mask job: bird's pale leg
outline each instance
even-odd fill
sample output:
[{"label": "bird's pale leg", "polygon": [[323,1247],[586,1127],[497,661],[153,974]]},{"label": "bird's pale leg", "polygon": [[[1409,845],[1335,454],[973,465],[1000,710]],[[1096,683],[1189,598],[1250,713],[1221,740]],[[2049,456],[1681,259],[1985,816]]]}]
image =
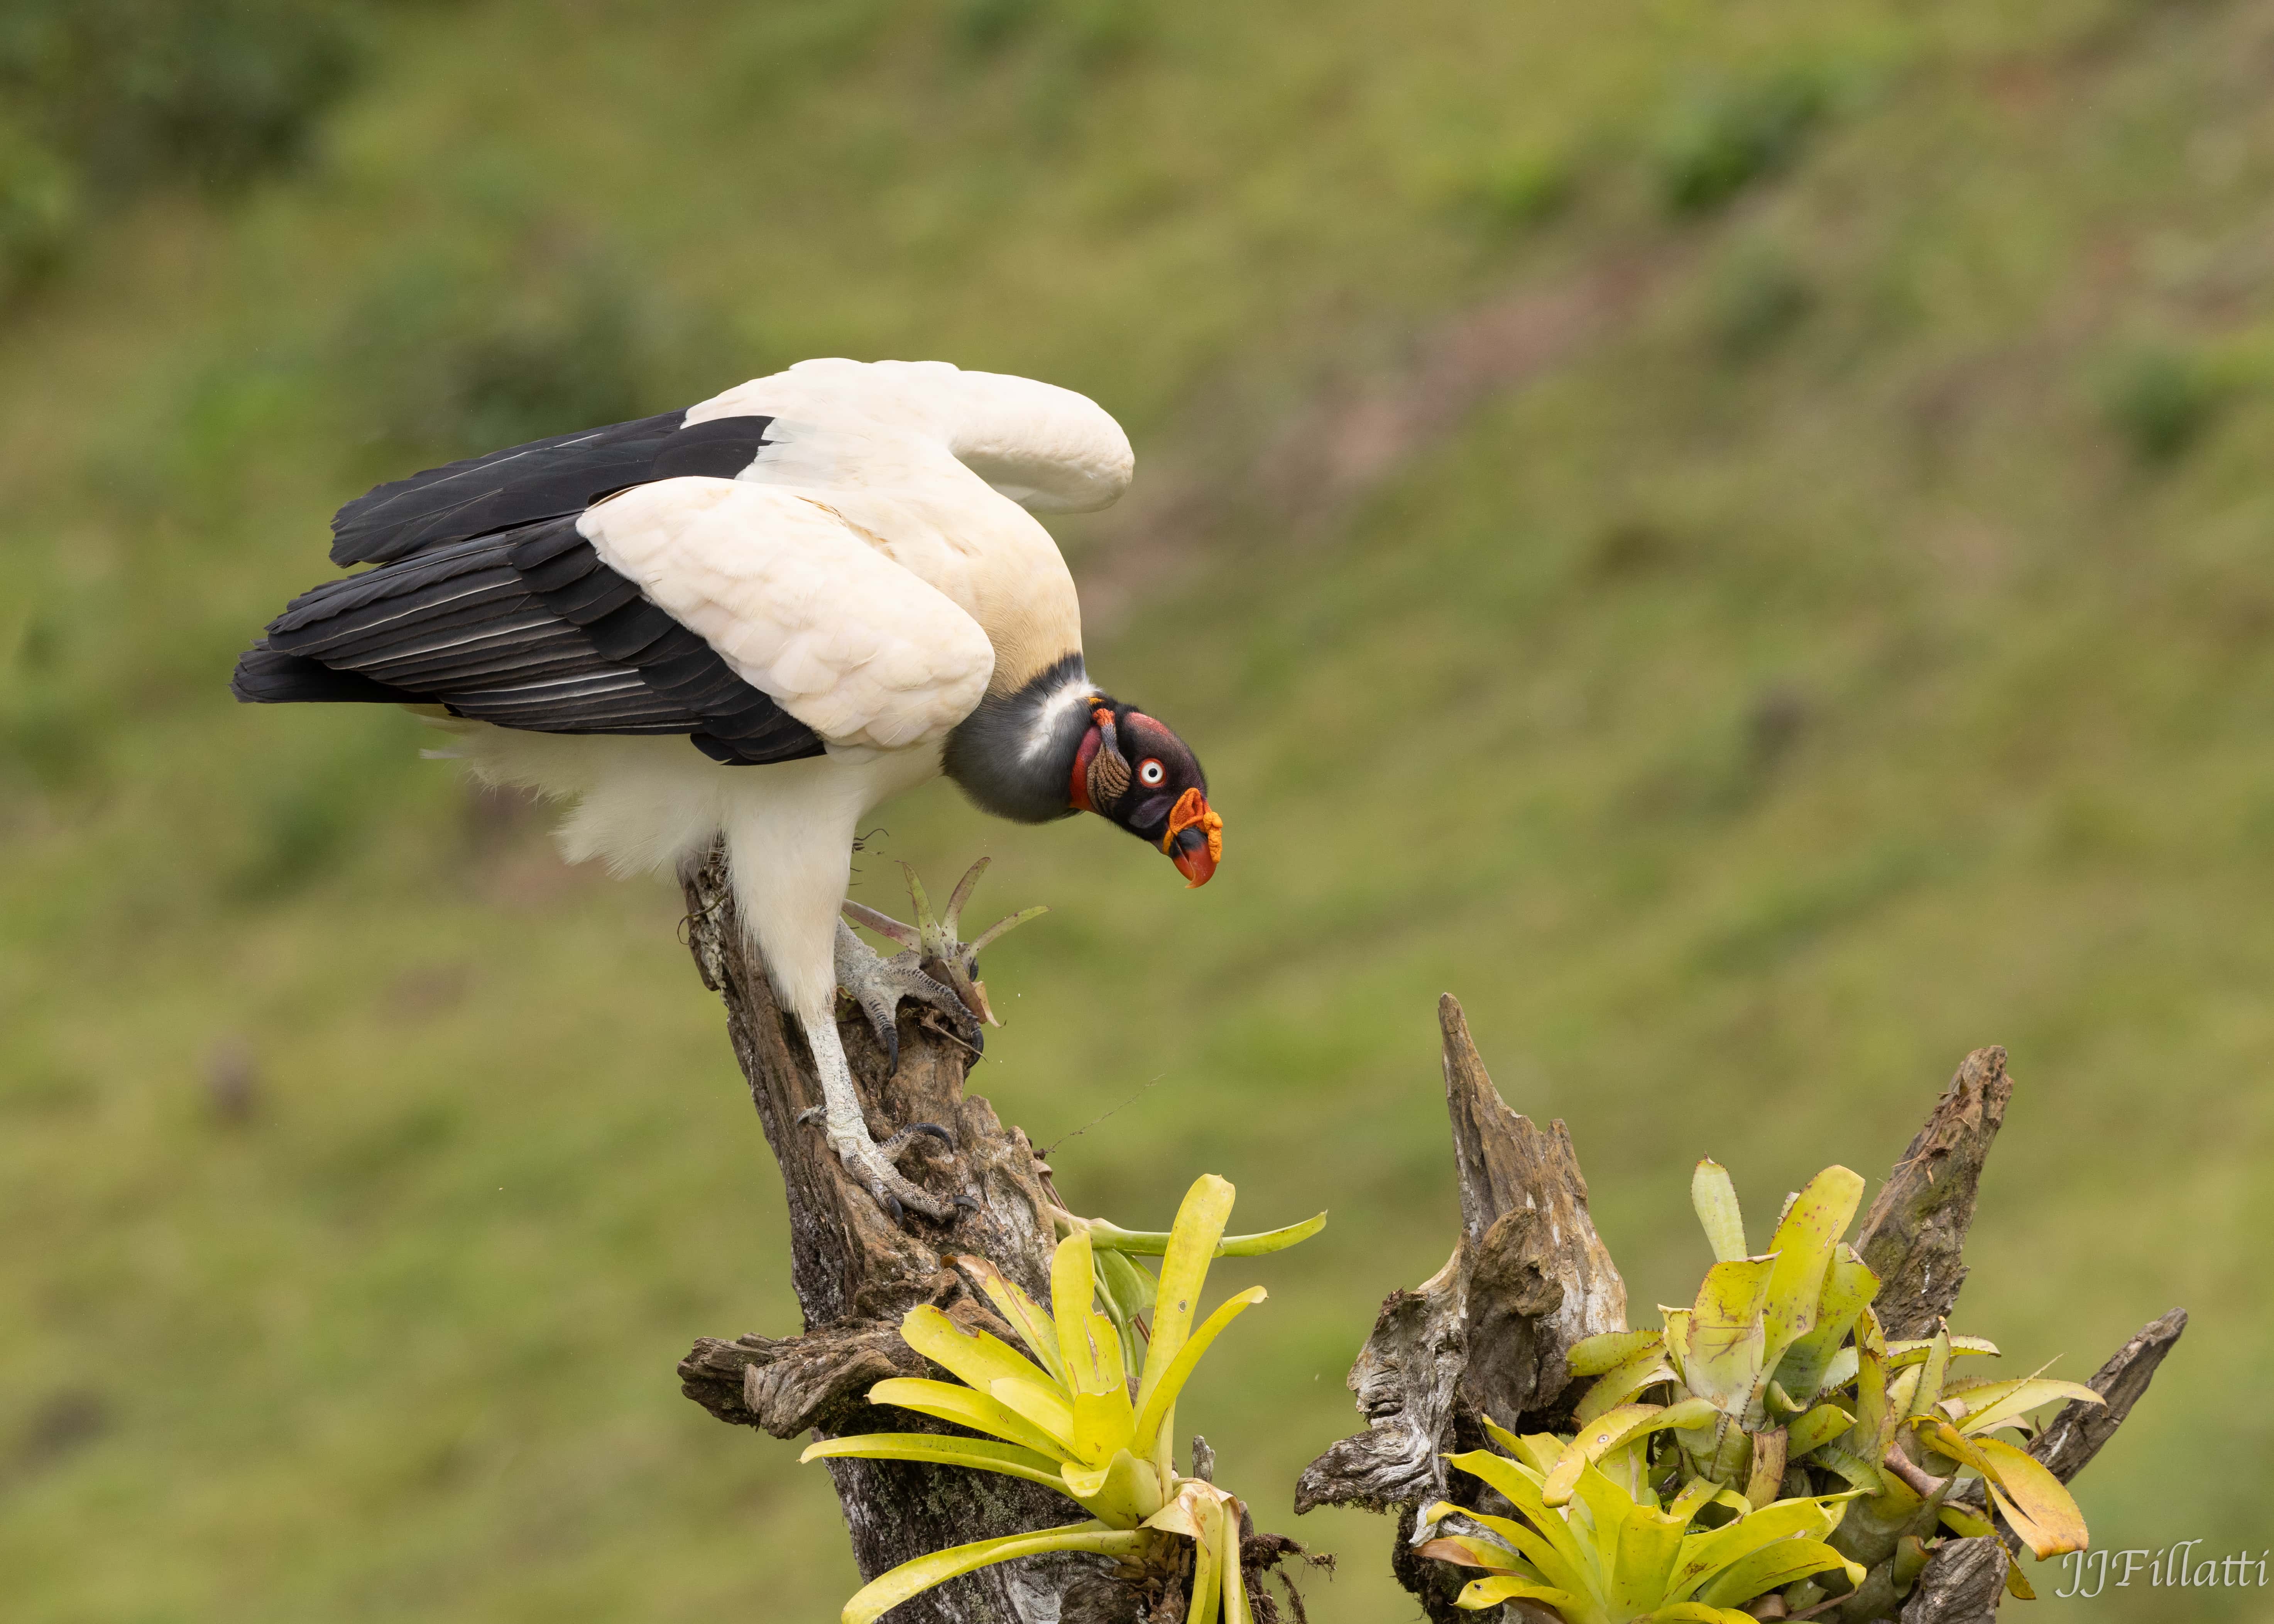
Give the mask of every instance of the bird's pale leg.
[{"label": "bird's pale leg", "polygon": [[[860,940],[843,918],[837,924],[832,966],[837,984],[860,1004],[895,1071],[899,1056],[896,1020],[899,1004],[911,997],[942,1011],[975,1052],[983,1047],[981,1021],[995,1022],[976,977],[977,951],[1018,924],[1046,910],[1038,906],[1005,920],[968,945],[956,937],[960,913],[988,861],[983,858],[963,876],[943,919],[935,919],[912,869],[907,877],[918,923],[911,927],[849,900],[842,906],[845,916],[902,945],[904,951],[886,959]],[[945,1203],[900,1175],[896,1163],[919,1137],[929,1135],[953,1147],[952,1137],[937,1124],[909,1124],[880,1146],[870,1139],[833,1020],[802,1019],[823,1086],[824,1103],[801,1114],[801,1121],[820,1120],[829,1143],[845,1165],[897,1220],[905,1207],[944,1223],[960,1207],[978,1205],[967,1194]],[[928,959],[944,968],[950,979],[944,982],[922,968]]]},{"label": "bird's pale leg", "polygon": [[907,1207],[937,1222],[947,1222],[968,1198],[944,1199],[917,1186],[899,1172],[896,1163],[920,1137],[932,1136],[953,1149],[953,1136],[937,1124],[917,1124],[905,1127],[880,1146],[870,1135],[833,1019],[815,1021],[802,1021],[823,1091],[823,1103],[801,1113],[800,1121],[820,1120],[825,1139],[843,1164],[896,1221]]}]

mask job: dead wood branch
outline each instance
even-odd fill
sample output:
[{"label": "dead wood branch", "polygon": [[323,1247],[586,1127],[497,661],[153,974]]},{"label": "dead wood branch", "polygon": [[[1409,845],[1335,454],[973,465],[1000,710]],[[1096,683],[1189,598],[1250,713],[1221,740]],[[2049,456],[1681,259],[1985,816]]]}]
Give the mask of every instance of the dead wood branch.
[{"label": "dead wood branch", "polygon": [[2066,1484],[2093,1459],[2127,1418],[2147,1389],[2157,1370],[2181,1337],[2187,1322],[2186,1311],[2176,1307],[2135,1333],[2086,1383],[2107,1401],[2101,1407],[2074,1402],[2063,1407],[2029,1450]]},{"label": "dead wood branch", "polygon": [[1567,1132],[1559,1120],[1544,1130],[1507,1106],[1487,1076],[1456,999],[1440,1000],[1443,1067],[1464,1228],[1446,1266],[1420,1287],[1390,1293],[1348,1379],[1368,1429],[1332,1447],[1301,1474],[1295,1503],[1299,1515],[1321,1504],[1403,1510],[1393,1560],[1401,1581],[1438,1617],[1450,1616],[1451,1593],[1407,1549],[1412,1507],[1432,1499],[1472,1500],[1470,1479],[1449,1485],[1442,1455],[1483,1443],[1482,1417],[1525,1430],[1541,1430],[1569,1416],[1569,1349],[1586,1336],[1624,1325],[1624,1287],[1588,1215],[1586,1187]]},{"label": "dead wood branch", "polygon": [[[896,1328],[906,1310],[923,1302],[1006,1338],[1010,1332],[945,1259],[953,1253],[983,1255],[1038,1300],[1047,1301],[1053,1233],[1044,1167],[1020,1130],[1003,1126],[985,1099],[963,1093],[968,1049],[911,1005],[899,1024],[900,1065],[892,1074],[863,1019],[846,1002],[839,1029],[873,1132],[880,1140],[907,1122],[937,1122],[954,1133],[955,1150],[906,1169],[925,1188],[977,1199],[945,1226],[911,1215],[897,1224],[845,1172],[817,1130],[796,1118],[822,1095],[802,1033],[779,1003],[735,914],[721,859],[716,856],[684,878],[690,948],[705,984],[725,998],[732,1044],[783,1178],[792,1243],[791,1274],[807,1329],[799,1337],[703,1338],[678,1368],[685,1393],[719,1418],[790,1439],[814,1428],[825,1434],[950,1430],[911,1412],[870,1407],[862,1396],[877,1379],[926,1372]],[[1040,1486],[1004,1476],[893,1462],[831,1460],[832,1473],[864,1579],[929,1552],[986,1538],[1084,1520],[1079,1507]],[[894,1610],[895,1624],[1134,1624],[1143,1600],[1100,1559],[1058,1556],[994,1567],[927,1592]]]},{"label": "dead wood branch", "polygon": [[1970,1052],[1928,1120],[1896,1165],[1859,1229],[1855,1250],[1883,1282],[1874,1306],[1890,1339],[1931,1336],[1938,1320],[1950,1312],[1967,1273],[1962,1252],[1973,1216],[1982,1168],[2001,1124],[2014,1086],[2006,1074],[2006,1050],[1995,1046]]}]

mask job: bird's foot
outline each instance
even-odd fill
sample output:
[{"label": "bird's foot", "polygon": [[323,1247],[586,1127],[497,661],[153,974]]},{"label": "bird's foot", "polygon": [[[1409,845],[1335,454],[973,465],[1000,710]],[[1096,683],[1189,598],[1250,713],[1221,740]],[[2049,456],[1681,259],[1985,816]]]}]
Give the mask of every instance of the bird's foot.
[{"label": "bird's foot", "polygon": [[977,1208],[977,1202],[967,1194],[944,1199],[915,1184],[899,1171],[898,1163],[922,1140],[933,1138],[953,1153],[955,1147],[953,1137],[944,1126],[928,1122],[907,1124],[880,1144],[871,1139],[864,1124],[832,1123],[824,1107],[815,1106],[799,1114],[800,1123],[822,1122],[825,1139],[844,1166],[863,1185],[896,1223],[904,1216],[904,1209],[912,1209],[936,1222],[950,1222],[959,1208]]},{"label": "bird's foot", "polygon": [[976,1049],[984,1049],[978,1018],[951,987],[924,972],[921,951],[913,948],[885,959],[855,936],[849,926],[841,920],[837,928],[835,974],[838,985],[858,1003],[887,1056],[887,1075],[898,1070],[897,1007],[911,998],[941,1011],[964,1041]]},{"label": "bird's foot", "polygon": [[861,904],[847,900],[842,908],[844,918],[900,944],[905,951],[885,959],[840,922],[836,959],[838,983],[862,1005],[892,1067],[897,1068],[898,1047],[895,1018],[899,1003],[911,996],[943,1011],[975,1050],[984,1051],[982,1023],[1001,1026],[988,1004],[983,983],[977,979],[978,953],[1012,929],[1049,910],[1040,905],[1003,919],[968,944],[957,936],[961,911],[991,859],[983,858],[973,865],[955,888],[944,915],[933,918],[923,887],[912,868],[904,863],[916,922],[907,925]]}]

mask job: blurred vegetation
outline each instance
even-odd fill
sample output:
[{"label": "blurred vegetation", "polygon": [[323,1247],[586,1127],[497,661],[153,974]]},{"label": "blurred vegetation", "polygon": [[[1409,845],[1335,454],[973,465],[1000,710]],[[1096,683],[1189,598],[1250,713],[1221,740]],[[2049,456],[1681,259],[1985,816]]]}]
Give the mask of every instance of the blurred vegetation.
[{"label": "blurred vegetation", "polygon": [[229,190],[302,155],[320,116],[352,83],[365,61],[368,13],[383,0],[14,0],[0,15],[0,298],[46,270],[102,212],[137,191],[183,180],[212,190]]},{"label": "blurred vegetation", "polygon": [[[48,1621],[826,1617],[852,1585],[830,1495],[769,1441],[722,1429],[676,1395],[669,1367],[696,1335],[792,1327],[779,1193],[719,1022],[674,941],[676,895],[559,868],[535,812],[464,791],[399,712],[237,709],[222,686],[234,653],[288,596],[324,576],[325,517],[369,481],[490,441],[682,403],[802,355],[937,356],[1083,388],[1131,426],[1143,470],[1128,509],[1064,527],[1089,604],[1092,669],[1197,741],[1229,822],[1225,867],[1201,894],[1102,826],[1012,830],[930,791],[886,812],[859,894],[889,906],[897,857],[947,871],[992,851],[991,902],[1054,906],[986,966],[1006,1019],[974,1083],[1046,1146],[1076,1207],[1163,1225],[1191,1167],[1220,1169],[1260,1211],[1335,1209],[1327,1233],[1273,1270],[1275,1308],[1185,1420],[1239,1461],[1263,1523],[1290,1525],[1267,1489],[1358,1422],[1340,1382],[1382,1292],[1432,1273],[1454,1234],[1433,1000],[1455,989],[1511,1103],[1569,1119],[1632,1302],[1671,1301],[1704,1264],[1677,1196],[1699,1122],[1740,1120],[1759,1178],[1890,1164],[1967,1049],[2005,1042],[2020,1089],[1975,1230],[1984,1255],[2034,1263],[1961,1304],[1969,1328],[2086,1372],[2144,1320],[2185,1302],[2189,1337],[2079,1496],[2101,1544],[2257,1539],[2274,1468],[2266,1421],[2221,1407],[2268,1337],[2274,1049],[2274,483],[2270,483],[2274,6],[2257,0],[1502,7],[1320,3],[584,0],[278,10],[32,8],[136,88],[6,98],[0,219],[54,234],[49,272],[0,315],[0,1559],[11,1616]],[[1323,1511],[1292,1530],[1345,1560],[1313,1605],[1321,1620],[1404,1617],[1377,1520]],[[2158,1619],[2164,1596],[2135,1586],[2087,1605],[2109,1621]],[[2246,1592],[2199,1591],[2190,1617],[2241,1616]]]}]

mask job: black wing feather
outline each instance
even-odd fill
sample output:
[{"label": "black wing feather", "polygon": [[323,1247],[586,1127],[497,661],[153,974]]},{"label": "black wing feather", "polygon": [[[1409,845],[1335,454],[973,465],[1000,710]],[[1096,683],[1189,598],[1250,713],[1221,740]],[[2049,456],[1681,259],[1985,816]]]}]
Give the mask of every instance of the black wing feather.
[{"label": "black wing feather", "polygon": [[[294,600],[240,662],[231,688],[243,701],[438,703],[456,714],[519,728],[571,733],[683,733],[712,759],[743,765],[821,755],[820,738],[736,674],[707,643],[639,595],[636,584],[606,567],[565,513],[474,538],[431,535],[417,556],[316,587]],[[748,445],[756,419],[735,419]],[[713,448],[731,444],[723,434],[708,440]],[[531,449],[477,461],[495,463]],[[446,510],[429,504],[424,523]]]},{"label": "black wing feather", "polygon": [[771,417],[727,417],[685,426],[684,410],[542,440],[426,470],[380,486],[343,507],[334,517],[331,557],[337,565],[394,561],[471,538],[575,514],[606,494],[659,479],[689,476],[734,477],[757,460]]},{"label": "black wing feather", "polygon": [[651,663],[650,652],[666,639],[685,630],[658,606],[642,599],[581,624],[583,629],[604,658],[621,663]]}]

